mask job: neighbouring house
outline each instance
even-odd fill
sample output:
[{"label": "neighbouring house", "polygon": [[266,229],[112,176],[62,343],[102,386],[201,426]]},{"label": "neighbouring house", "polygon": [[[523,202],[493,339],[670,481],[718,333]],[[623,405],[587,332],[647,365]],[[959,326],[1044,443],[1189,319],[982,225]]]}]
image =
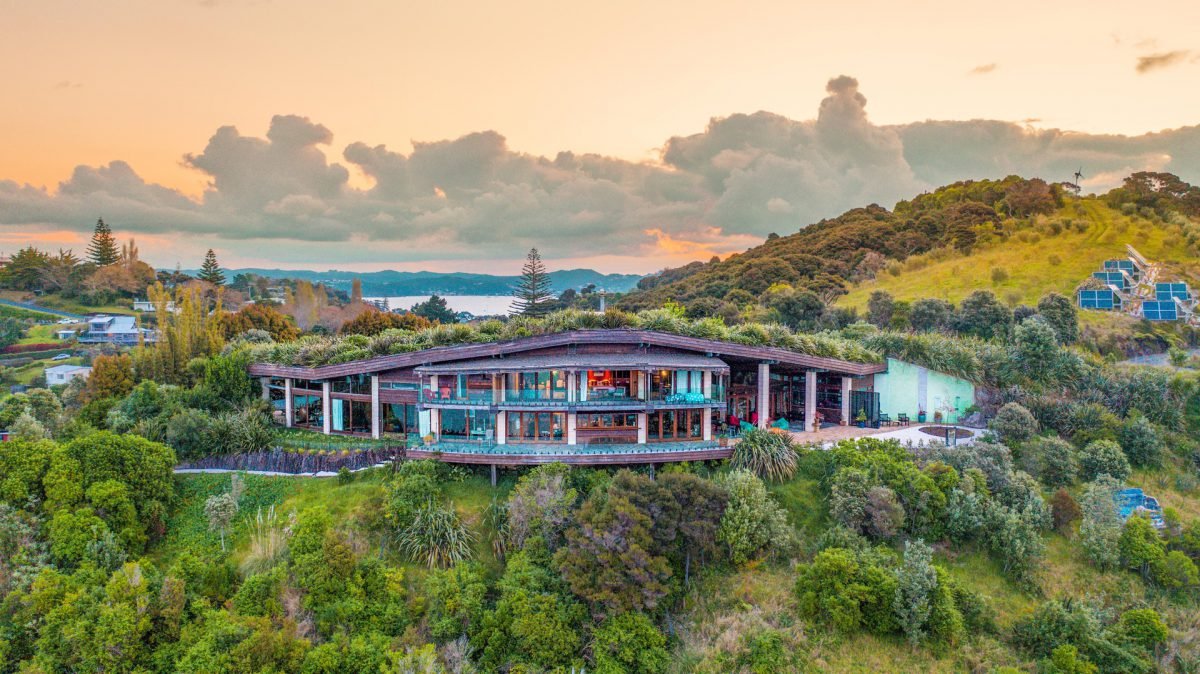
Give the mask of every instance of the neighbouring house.
[{"label": "neighbouring house", "polygon": [[70,329],[60,329],[55,331],[54,334],[56,339],[64,341],[68,340],[75,339],[77,335],[77,331],[72,328]]},{"label": "neighbouring house", "polygon": [[90,318],[87,323],[87,329],[78,338],[79,343],[109,343],[118,345],[133,346],[138,344],[141,339],[147,342],[156,341],[156,332],[151,330],[139,328],[135,316],[119,316],[97,315]]},{"label": "neighbouring house", "polygon": [[74,379],[79,378],[87,379],[93,369],[89,366],[71,365],[64,364],[45,368],[45,377],[47,386],[67,384]]},{"label": "neighbouring house", "polygon": [[[135,300],[132,305],[133,311],[148,312],[156,311],[155,303],[147,300]],[[175,312],[176,310],[175,303],[172,301],[167,301],[165,309],[170,312]]]},{"label": "neighbouring house", "polygon": [[976,387],[970,381],[889,357],[886,371],[874,375],[869,385],[878,396],[879,413],[886,414],[893,422],[905,414],[913,422],[919,422],[921,412],[925,412],[925,422],[959,423],[968,414],[967,410],[975,404]]}]

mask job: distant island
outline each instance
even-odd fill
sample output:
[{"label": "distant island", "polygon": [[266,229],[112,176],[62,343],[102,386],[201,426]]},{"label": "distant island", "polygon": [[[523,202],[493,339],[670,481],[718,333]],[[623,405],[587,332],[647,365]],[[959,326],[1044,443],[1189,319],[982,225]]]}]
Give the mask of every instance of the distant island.
[{"label": "distant island", "polygon": [[[255,274],[263,277],[300,279],[348,292],[354,279],[361,279],[364,296],[453,295],[510,295],[519,276],[509,276],[455,272],[450,273],[385,271],[373,272],[289,270],[273,269],[244,268],[224,270],[230,280],[239,274]],[[634,288],[643,275],[629,274],[604,274],[591,269],[569,269],[550,272],[551,289],[556,295],[567,289],[579,289],[593,283],[597,289],[617,293],[624,293]],[[198,270],[184,270],[188,274],[195,275]]]}]

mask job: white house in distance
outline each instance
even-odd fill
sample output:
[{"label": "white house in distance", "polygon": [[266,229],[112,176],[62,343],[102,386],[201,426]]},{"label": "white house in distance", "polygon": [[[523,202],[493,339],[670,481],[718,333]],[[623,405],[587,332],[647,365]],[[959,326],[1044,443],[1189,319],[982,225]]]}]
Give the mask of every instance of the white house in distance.
[{"label": "white house in distance", "polygon": [[[132,304],[132,308],[134,311],[145,312],[151,312],[156,311],[155,303],[148,300],[135,300]],[[165,309],[171,313],[176,311],[175,303],[172,301],[167,301]]]},{"label": "white house in distance", "polygon": [[67,384],[75,378],[82,378],[86,379],[90,374],[92,370],[91,366],[71,365],[64,364],[46,368],[45,375],[47,386],[63,384]]},{"label": "white house in distance", "polygon": [[136,318],[132,316],[121,316],[95,315],[88,320],[88,330],[78,337],[79,343],[109,343],[130,346],[138,345],[140,337],[147,342],[156,341],[156,334],[153,330],[142,329],[138,327]]}]

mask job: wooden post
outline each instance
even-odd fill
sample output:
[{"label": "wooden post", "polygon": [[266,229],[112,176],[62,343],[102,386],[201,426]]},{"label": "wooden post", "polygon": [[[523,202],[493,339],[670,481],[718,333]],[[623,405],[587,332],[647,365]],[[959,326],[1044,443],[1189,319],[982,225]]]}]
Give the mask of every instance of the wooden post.
[{"label": "wooden post", "polygon": [[294,425],[294,418],[295,414],[292,387],[292,379],[287,377],[284,381],[285,403],[285,426],[289,428]]},{"label": "wooden post", "polygon": [[496,488],[497,484],[497,468],[496,464],[491,464],[490,468],[491,478],[491,486]]},{"label": "wooden post", "polygon": [[381,408],[379,391],[380,389],[379,377],[376,375],[371,375],[371,413],[372,417],[371,426],[372,438],[377,439],[381,438]]}]

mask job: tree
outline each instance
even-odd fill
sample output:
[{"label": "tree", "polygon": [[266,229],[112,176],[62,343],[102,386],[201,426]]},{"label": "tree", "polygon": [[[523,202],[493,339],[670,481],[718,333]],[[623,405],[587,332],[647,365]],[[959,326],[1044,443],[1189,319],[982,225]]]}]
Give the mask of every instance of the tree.
[{"label": "tree", "polygon": [[554,562],[574,594],[590,604],[594,615],[601,617],[629,611],[654,611],[668,591],[667,583],[672,573],[666,557],[653,554],[654,540],[650,530],[655,524],[625,497],[611,494],[608,498],[590,497],[576,513],[576,526],[566,531],[567,544],[556,552]]},{"label": "tree", "polygon": [[932,564],[932,549],[921,540],[905,542],[903,563],[897,575],[897,583],[893,605],[897,620],[912,646],[917,646],[925,637],[925,626],[930,616],[932,608],[932,598],[937,586],[937,574]]},{"label": "tree", "polygon": [[1120,560],[1118,542],[1122,534],[1121,522],[1115,501],[1115,497],[1120,488],[1120,483],[1106,475],[1087,486],[1081,500],[1082,519],[1079,532],[1082,545],[1086,554],[1097,567],[1104,570],[1115,568]]},{"label": "tree", "polygon": [[115,264],[120,261],[121,257],[120,251],[108,225],[102,219],[98,219],[93,236],[87,248],[87,259],[98,267],[103,267]]},{"label": "tree", "polygon": [[909,323],[913,330],[921,332],[941,331],[947,329],[950,325],[954,309],[952,305],[944,300],[928,298],[915,301],[911,306],[909,314]]},{"label": "tree", "polygon": [[416,304],[411,308],[411,313],[432,323],[451,324],[457,322],[457,316],[455,312],[449,308],[447,302],[444,298],[434,294],[429,299],[424,302]]},{"label": "tree", "polygon": [[1095,440],[1088,444],[1080,453],[1080,463],[1082,479],[1090,481],[1096,479],[1102,475],[1108,475],[1121,482],[1130,476],[1131,471],[1129,462],[1121,448],[1114,440]]},{"label": "tree", "polygon": [[1059,378],[1061,351],[1054,329],[1042,318],[1036,316],[1017,325],[1013,331],[1012,346],[1013,350],[1012,357],[1013,366],[1023,375],[1036,382],[1046,382]]},{"label": "tree", "polygon": [[1154,528],[1148,518],[1139,514],[1134,514],[1127,519],[1118,541],[1118,548],[1121,559],[1126,568],[1139,571],[1145,579],[1150,580],[1152,570],[1162,563],[1165,557],[1165,543]]},{"label": "tree", "polygon": [[1059,344],[1066,345],[1072,344],[1078,340],[1079,332],[1077,310],[1074,302],[1061,294],[1052,292],[1045,295],[1040,299],[1037,305],[1038,313],[1047,324],[1054,329]]},{"label": "tree", "polygon": [[125,396],[132,390],[134,383],[132,360],[129,355],[122,354],[107,356],[99,356],[93,362],[93,368],[84,391],[83,399],[85,403],[107,398],[117,398]]},{"label": "tree", "polygon": [[201,271],[197,278],[217,286],[222,286],[225,282],[225,277],[219,265],[213,249],[209,248],[201,265]]},{"label": "tree", "polygon": [[896,619],[894,610],[897,582],[894,574],[875,563],[873,558],[866,555],[858,556],[851,550],[834,547],[819,552],[811,563],[802,567],[797,578],[795,589],[801,614],[844,632],[851,632],[864,625],[874,633],[888,633],[896,628]]},{"label": "tree", "polygon": [[745,432],[740,440],[734,447],[734,451],[730,463],[732,468],[747,470],[754,473],[764,480],[780,482],[790,479],[795,473],[798,461],[795,445],[790,434],[773,433],[763,429],[754,429]]},{"label": "tree", "polygon": [[238,506],[236,499],[229,493],[210,496],[205,502],[204,511],[210,530],[218,531],[220,535],[222,551],[225,551],[225,532],[229,525],[237,514]]},{"label": "tree", "polygon": [[783,552],[792,544],[792,530],[784,510],[770,495],[762,481],[746,470],[735,470],[721,477],[720,484],[729,492],[729,502],[722,517],[718,533],[718,540],[726,545],[731,560],[736,564],[743,564],[767,552]]},{"label": "tree", "polygon": [[872,292],[868,299],[867,320],[878,328],[885,329],[890,325],[895,307],[895,303],[891,294],[885,291],[877,290]]},{"label": "tree", "polygon": [[973,292],[961,302],[953,321],[955,330],[962,334],[978,337],[982,339],[990,339],[1007,335],[1012,323],[1012,312],[1002,305],[991,291],[980,290]]},{"label": "tree", "polygon": [[624,613],[609,618],[594,631],[593,654],[596,674],[658,674],[666,670],[670,660],[665,637],[643,613]]},{"label": "tree", "polygon": [[1048,486],[1053,487],[1070,485],[1076,480],[1079,470],[1078,462],[1075,457],[1075,449],[1071,444],[1057,437],[1040,437],[1026,443],[1021,451],[1022,464],[1028,472],[1035,475]]},{"label": "tree", "polygon": [[702,560],[717,553],[717,533],[728,499],[728,494],[718,484],[690,473],[672,472],[662,476],[658,481],[672,496],[678,504],[677,545],[681,548],[684,561],[684,583],[689,583],[692,558],[699,553]]},{"label": "tree", "polygon": [[518,282],[514,290],[514,301],[511,308],[512,313],[521,314],[529,316],[542,316],[548,312],[547,304],[553,301],[553,296],[551,290],[551,280],[537,248],[532,248],[529,252]]},{"label": "tree", "polygon": [[1130,641],[1148,652],[1153,652],[1155,646],[1166,642],[1169,637],[1169,629],[1155,609],[1147,608],[1145,609],[1132,609],[1122,614],[1119,621],[1119,628],[1122,634]]},{"label": "tree", "polygon": [[264,302],[243,305],[236,313],[222,315],[221,324],[225,339],[229,340],[252,329],[264,330],[277,342],[291,341],[299,337],[300,331],[289,317],[281,312],[270,303]]},{"label": "tree", "polygon": [[1143,414],[1133,414],[1125,422],[1119,431],[1118,438],[1122,449],[1132,465],[1140,467],[1150,467],[1157,466],[1161,462],[1162,440],[1157,429]]},{"label": "tree", "polygon": [[1076,501],[1066,489],[1061,488],[1056,491],[1051,500],[1051,505],[1054,528],[1061,533],[1065,534],[1069,533],[1072,524],[1082,518],[1082,510]]},{"label": "tree", "polygon": [[563,532],[571,521],[571,514],[578,496],[577,490],[571,487],[568,481],[569,467],[561,463],[555,463],[535,468],[520,478],[510,495],[507,502],[509,544],[520,550],[531,537],[540,537],[551,552],[558,548]]}]

